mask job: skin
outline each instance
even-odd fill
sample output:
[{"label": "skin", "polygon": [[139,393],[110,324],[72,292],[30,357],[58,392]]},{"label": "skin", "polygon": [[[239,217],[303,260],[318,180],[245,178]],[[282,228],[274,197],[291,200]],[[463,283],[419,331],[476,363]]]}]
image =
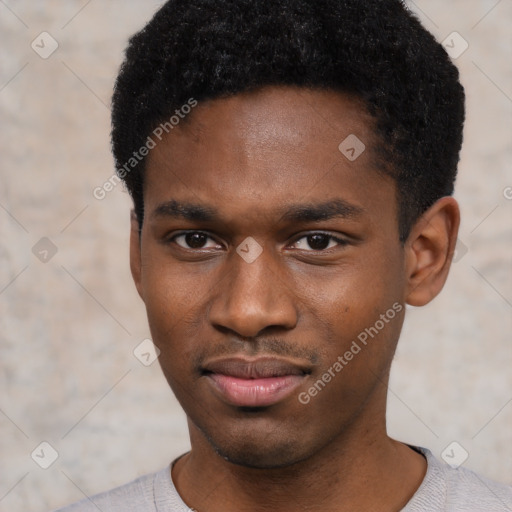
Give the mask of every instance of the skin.
[{"label": "skin", "polygon": [[[452,197],[441,198],[415,223],[404,246],[399,241],[395,182],[376,171],[373,149],[377,144],[372,121],[359,100],[337,92],[275,86],[199,104],[187,120],[166,136],[148,156],[144,192],[145,217],[139,238],[139,224],[131,212],[131,268],[136,287],[146,306],[153,341],[161,350],[159,361],[166,378],[187,415],[192,449],[173,466],[172,479],[186,504],[200,512],[258,511],[400,511],[419,487],[427,470],[424,457],[386,434],[386,394],[390,367],[403,322],[406,304],[424,306],[440,292],[447,278],[459,226],[459,207]],[[250,410],[225,403],[198,368],[206,361],[218,356],[264,356],[280,356],[309,368],[298,389],[275,405]],[[359,334],[372,325],[397,302],[404,308],[306,405],[298,400],[350,347]],[[327,219],[288,221],[281,210],[295,204],[315,205],[336,199],[352,206],[352,214]],[[193,220],[168,215],[171,200],[217,208],[219,219]],[[338,150],[339,143],[352,133],[366,144],[366,151],[352,163]],[[247,237],[253,237],[264,251],[250,264],[235,251]],[[201,232],[185,238],[182,231]]]}]

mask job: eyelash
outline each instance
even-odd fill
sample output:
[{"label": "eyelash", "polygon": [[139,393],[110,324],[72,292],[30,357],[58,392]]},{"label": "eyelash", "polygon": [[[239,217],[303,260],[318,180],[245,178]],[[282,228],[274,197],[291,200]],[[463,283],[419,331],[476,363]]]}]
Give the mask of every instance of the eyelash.
[{"label": "eyelash", "polygon": [[[307,235],[303,235],[295,240],[292,244],[296,244],[300,240],[307,238],[314,235],[323,235],[330,241],[328,242],[334,241],[338,243],[342,247],[348,245],[348,242],[345,240],[330,234],[319,231],[317,232],[311,232]],[[213,240],[215,239],[206,232],[200,231],[192,230],[181,232],[167,239],[165,243],[176,243],[175,240],[180,237],[189,234],[193,234],[197,233],[205,235],[209,239]],[[325,253],[331,251],[335,247],[330,247],[332,248],[320,249],[307,250],[304,252],[321,253]],[[194,252],[204,250],[205,249],[200,249],[186,248],[176,244],[182,249]]]}]

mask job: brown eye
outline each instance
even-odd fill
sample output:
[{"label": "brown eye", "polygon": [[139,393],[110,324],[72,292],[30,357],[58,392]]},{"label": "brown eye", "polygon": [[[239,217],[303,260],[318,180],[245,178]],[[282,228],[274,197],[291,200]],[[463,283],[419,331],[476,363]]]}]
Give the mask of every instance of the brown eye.
[{"label": "brown eye", "polygon": [[[170,241],[177,243],[177,245],[185,249],[196,249],[215,248],[220,246],[214,240],[204,232],[194,231],[186,232],[172,237]],[[209,247],[204,247],[208,240],[212,240],[214,243],[214,245]],[[182,239],[185,245],[184,244],[176,242],[180,239]]]},{"label": "brown eye", "polygon": [[[332,235],[327,234],[323,233],[314,233],[302,237],[293,244],[299,249],[307,249],[307,247],[316,251],[323,251],[327,249],[331,249],[337,245],[345,245],[348,243],[343,240]],[[331,241],[336,243],[334,245],[330,245]]]}]

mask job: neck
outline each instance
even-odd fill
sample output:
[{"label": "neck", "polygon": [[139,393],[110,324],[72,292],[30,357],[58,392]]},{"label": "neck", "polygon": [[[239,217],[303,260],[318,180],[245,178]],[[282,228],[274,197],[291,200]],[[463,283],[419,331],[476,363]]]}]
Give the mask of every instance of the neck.
[{"label": "neck", "polygon": [[377,510],[381,512],[401,510],[411,498],[421,483],[426,473],[426,463],[425,458],[407,446],[388,437],[385,428],[385,414],[380,416],[381,422],[362,417],[321,450],[305,460],[283,468],[259,469],[238,466],[227,461],[217,454],[201,432],[189,421],[192,450],[175,464],[172,475],[177,490],[188,505],[199,512],[290,512],[302,508],[311,512],[346,512],[356,510]]}]

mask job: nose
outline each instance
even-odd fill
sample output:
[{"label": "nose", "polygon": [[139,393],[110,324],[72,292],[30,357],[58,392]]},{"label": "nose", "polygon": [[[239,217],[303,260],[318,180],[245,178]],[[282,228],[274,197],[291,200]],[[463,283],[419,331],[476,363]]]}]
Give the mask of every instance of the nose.
[{"label": "nose", "polygon": [[286,272],[281,268],[282,262],[269,250],[264,249],[257,259],[250,263],[235,252],[226,260],[226,274],[219,284],[219,289],[215,296],[209,312],[209,318],[212,325],[232,330],[240,336],[249,337],[256,336],[266,328],[275,327],[286,329],[293,329],[297,322],[297,313],[293,300],[293,290],[286,278]]}]

